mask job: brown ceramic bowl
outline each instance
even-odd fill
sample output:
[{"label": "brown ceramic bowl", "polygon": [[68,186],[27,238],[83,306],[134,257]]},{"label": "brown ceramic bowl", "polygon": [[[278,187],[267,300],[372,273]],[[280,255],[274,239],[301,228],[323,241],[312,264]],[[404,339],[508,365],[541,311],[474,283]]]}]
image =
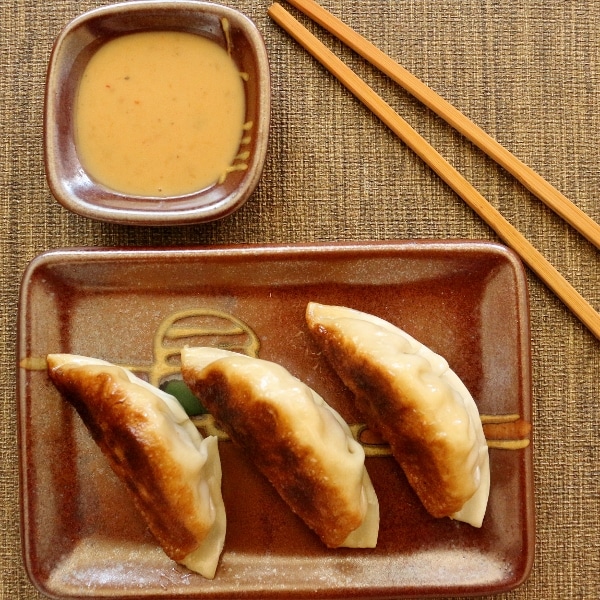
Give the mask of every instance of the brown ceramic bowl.
[{"label": "brown ceramic bowl", "polygon": [[[132,225],[169,225],[210,221],[229,215],[244,203],[258,184],[266,155],[270,117],[270,78],[268,60],[263,39],[251,20],[236,10],[213,3],[193,1],[160,1],[144,0],[107,6],[83,14],[68,24],[55,41],[48,68],[46,88],[44,142],[47,179],[53,195],[67,209],[93,219]],[[230,53],[239,70],[248,75],[244,82],[246,105],[246,122],[251,122],[250,136],[246,136],[244,150],[248,152],[247,169],[233,172],[222,182],[190,194],[163,198],[130,195],[116,192],[94,181],[82,167],[75,144],[73,108],[81,76],[90,58],[102,43],[122,34],[151,30],[174,30],[194,33],[210,39],[227,48],[227,39],[221,23],[224,18],[229,22]]]}]

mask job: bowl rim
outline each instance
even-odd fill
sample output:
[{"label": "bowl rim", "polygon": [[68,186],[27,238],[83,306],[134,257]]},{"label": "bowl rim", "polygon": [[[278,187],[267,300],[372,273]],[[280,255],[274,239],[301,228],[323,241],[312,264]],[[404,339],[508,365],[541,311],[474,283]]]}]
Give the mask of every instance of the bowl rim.
[{"label": "bowl rim", "polygon": [[[269,62],[264,39],[253,21],[245,14],[234,8],[202,0],[135,0],[131,2],[121,2],[91,9],[77,16],[67,23],[55,39],[48,62],[45,85],[43,138],[46,179],[52,195],[65,209],[94,220],[133,225],[166,225],[202,223],[226,217],[241,207],[256,188],[261,177],[266,159],[271,115],[271,83]],[[74,177],[65,179],[62,175],[63,158],[57,144],[65,135],[57,117],[60,107],[59,94],[66,78],[60,74],[67,43],[74,32],[106,17],[157,12],[167,13],[188,12],[209,14],[227,19],[239,29],[252,47],[256,64],[256,113],[259,117],[252,127],[256,139],[249,164],[239,185],[226,196],[204,202],[201,206],[194,206],[194,201],[205,198],[219,186],[214,186],[184,195],[165,197],[139,196],[117,192],[95,182],[95,190],[128,206],[107,206],[96,203],[84,194],[74,193],[67,185]],[[78,176],[89,179],[82,166],[77,164]],[[148,210],[139,204],[156,201],[156,207]],[[176,200],[182,206],[175,208],[168,205]],[[102,35],[92,35],[96,39],[103,39]],[[68,75],[71,71],[71,65],[65,69]],[[181,28],[190,31],[189,27]]]}]

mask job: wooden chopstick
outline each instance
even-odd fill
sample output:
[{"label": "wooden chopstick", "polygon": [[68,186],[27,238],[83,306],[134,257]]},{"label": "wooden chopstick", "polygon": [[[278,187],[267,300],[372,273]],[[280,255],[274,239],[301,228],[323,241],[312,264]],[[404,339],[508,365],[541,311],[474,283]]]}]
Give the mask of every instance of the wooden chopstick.
[{"label": "wooden chopstick", "polygon": [[268,10],[269,16],[314,57],[377,116],[410,148],[427,164],[497,233],[500,238],[520,256],[523,260],[584,324],[596,338],[600,339],[600,316],[594,309],[564,278],[534,246],[514,227],[459,173],[423,138],[357,75],[279,4],[275,3]]},{"label": "wooden chopstick", "polygon": [[600,225],[592,219],[537,173],[521,161],[463,114],[424,83],[358,33],[352,29],[313,0],[288,0],[288,2],[327,30],[409,92],[473,143],[511,174],[536,196],[593,244],[600,249]]}]

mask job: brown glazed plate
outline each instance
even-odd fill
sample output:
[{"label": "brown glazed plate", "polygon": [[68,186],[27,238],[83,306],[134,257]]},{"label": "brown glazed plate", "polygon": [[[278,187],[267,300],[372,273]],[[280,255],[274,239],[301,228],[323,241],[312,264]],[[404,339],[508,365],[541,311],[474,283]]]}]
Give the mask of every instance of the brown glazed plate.
[{"label": "brown glazed plate", "polygon": [[[18,398],[23,556],[28,575],[39,590],[54,598],[372,598],[477,595],[500,593],[520,585],[530,573],[534,550],[534,507],[532,483],[530,340],[527,288],[522,265],[512,252],[500,244],[471,241],[412,241],[284,246],[228,246],[193,249],[65,249],[41,254],[30,263],[23,277],[18,318]],[[178,351],[186,344],[216,345],[241,349],[280,363],[318,392],[345,417],[366,449],[366,464],[380,501],[381,521],[377,548],[329,550],[293,515],[251,464],[226,438],[219,442],[228,524],[224,550],[214,580],[207,580],[170,561],[151,537],[127,495],[71,407],[63,401],[46,376],[44,355],[60,351],[93,356],[126,366],[157,385],[178,374]],[[349,394],[312,345],[303,317],[308,301],[348,306],[388,319],[446,358],[477,400],[490,447],[491,491],[486,515],[481,529],[447,519],[434,519],[425,512],[385,447],[363,430]],[[202,417],[196,421],[201,429],[207,424]]]}]

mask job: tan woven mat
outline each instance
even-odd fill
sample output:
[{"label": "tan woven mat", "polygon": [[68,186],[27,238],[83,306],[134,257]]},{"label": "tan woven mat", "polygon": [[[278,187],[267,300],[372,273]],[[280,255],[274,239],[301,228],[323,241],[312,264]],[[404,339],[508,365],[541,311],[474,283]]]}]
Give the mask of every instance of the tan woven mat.
[{"label": "tan woven mat", "polygon": [[[261,183],[247,204],[230,218],[206,225],[166,228],[134,228],[93,222],[65,211],[52,197],[45,182],[42,143],[43,96],[46,65],[54,38],[71,18],[104,2],[65,0],[3,0],[0,4],[0,257],[1,364],[0,447],[0,600],[23,600],[41,597],[28,580],[22,564],[19,531],[19,494],[15,396],[15,331],[20,277],[31,259],[45,250],[67,246],[152,246],[437,238],[497,239],[494,233],[424,164],[266,16],[269,1],[247,0],[224,2],[249,14],[265,37],[272,69],[272,124],[269,154]],[[600,4],[595,0],[322,0],[323,4],[436,90],[594,218],[600,222]],[[504,598],[547,600],[577,599],[594,600],[600,596],[600,343],[529,270],[533,357],[533,429],[537,534],[535,563],[528,582]],[[539,249],[596,309],[600,309],[600,257],[597,251],[506,173],[407,94],[315,26],[307,25],[353,67]]]}]

